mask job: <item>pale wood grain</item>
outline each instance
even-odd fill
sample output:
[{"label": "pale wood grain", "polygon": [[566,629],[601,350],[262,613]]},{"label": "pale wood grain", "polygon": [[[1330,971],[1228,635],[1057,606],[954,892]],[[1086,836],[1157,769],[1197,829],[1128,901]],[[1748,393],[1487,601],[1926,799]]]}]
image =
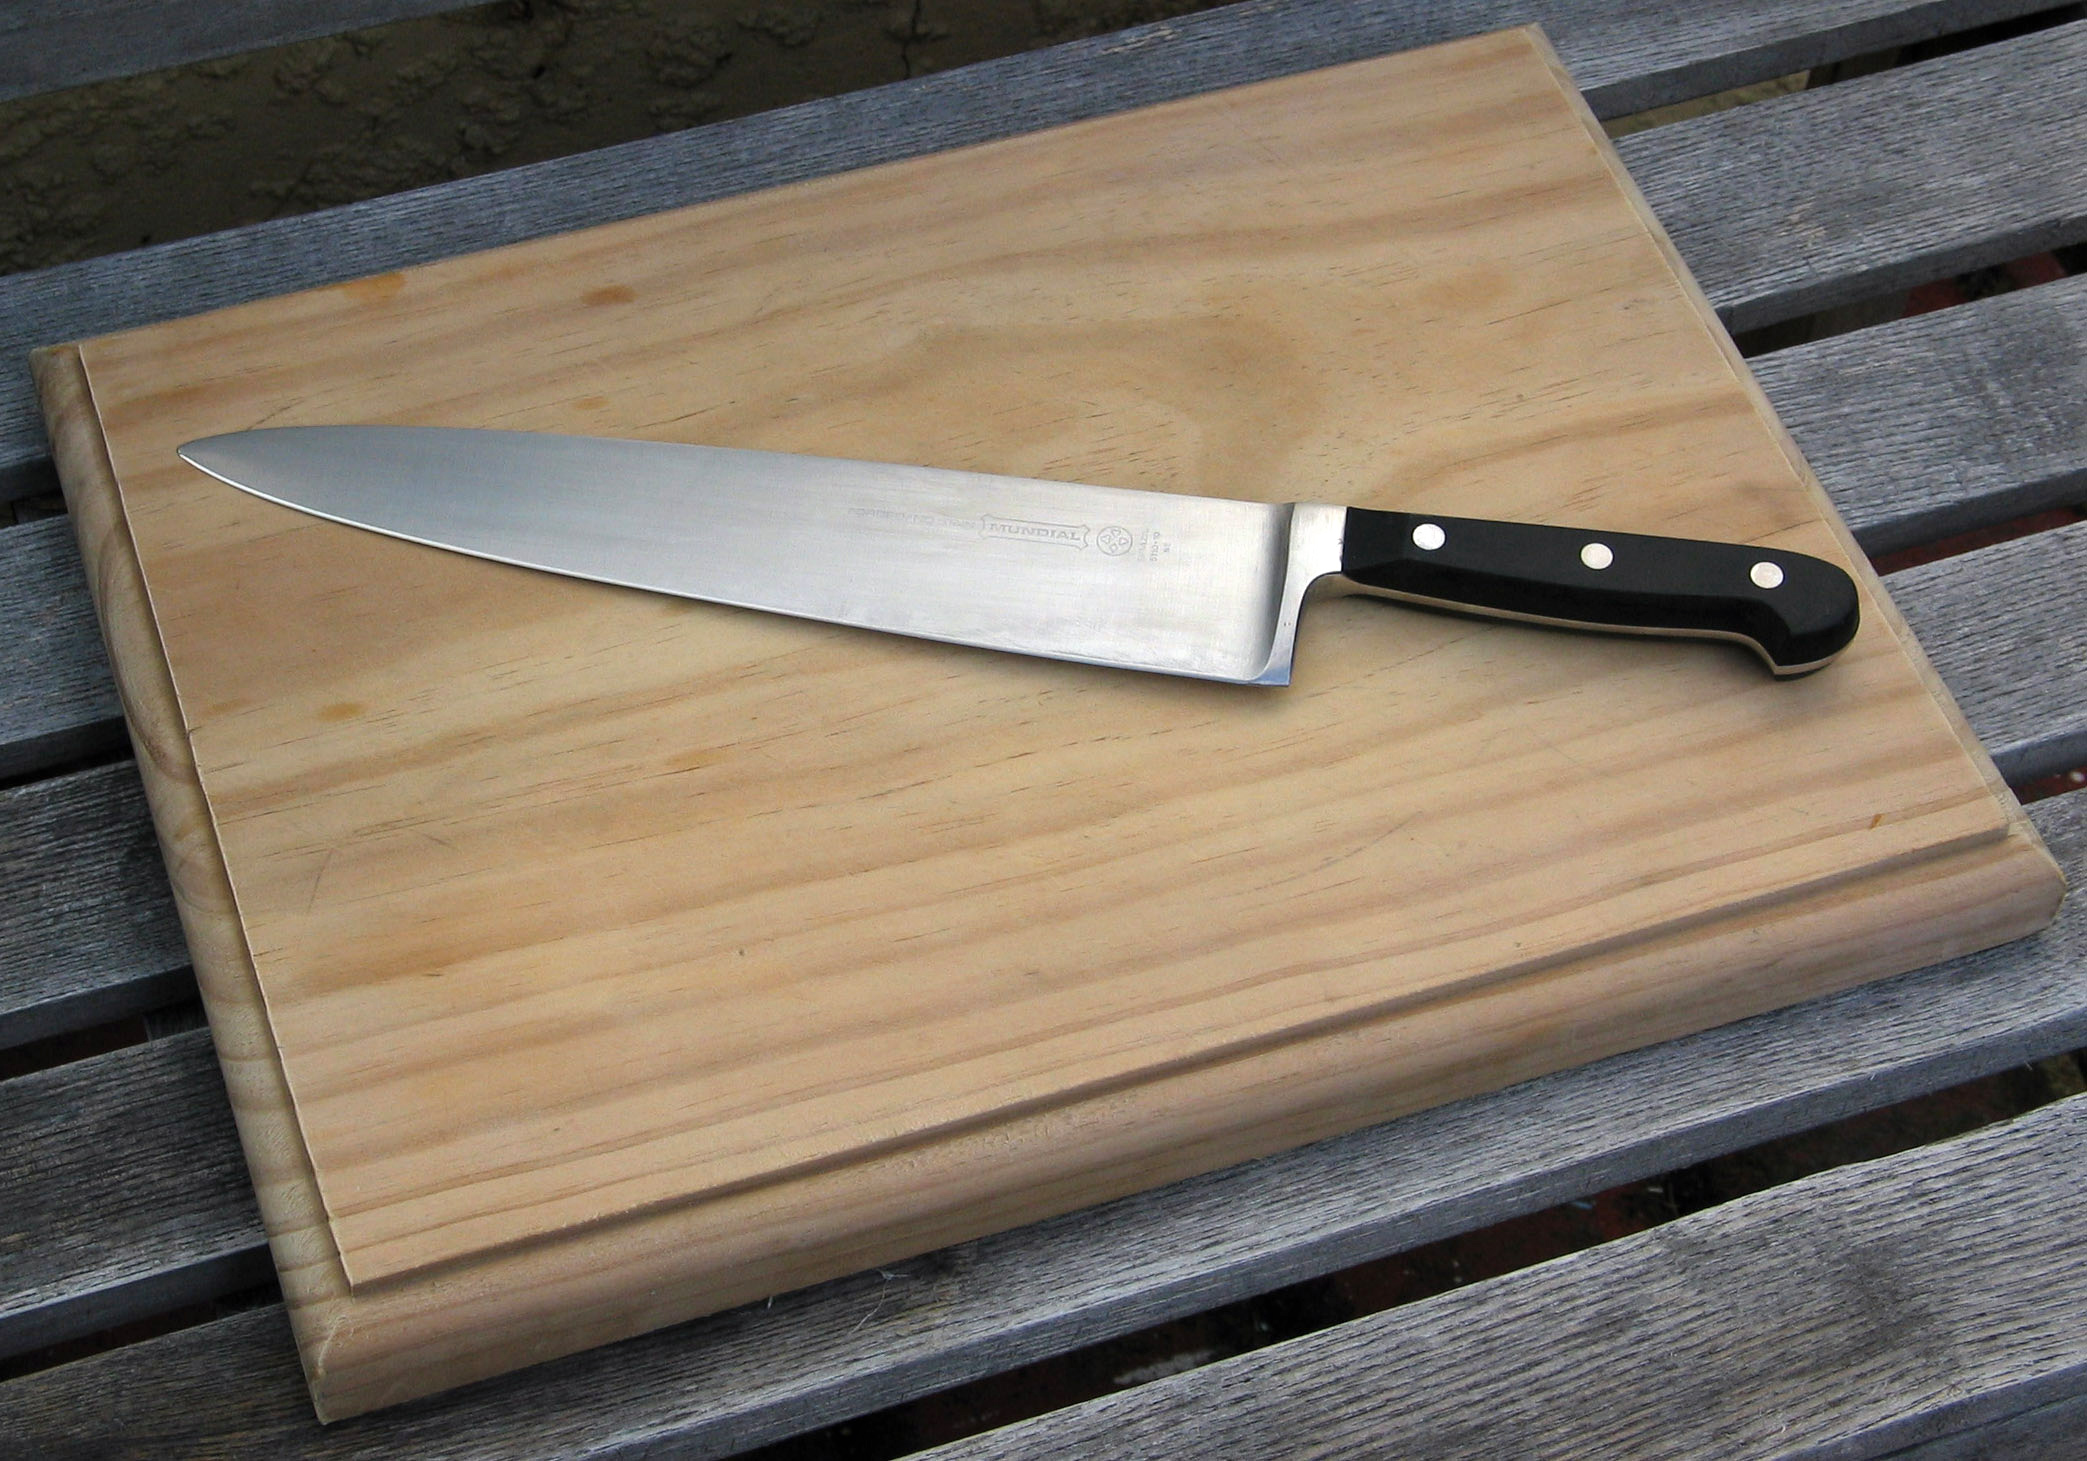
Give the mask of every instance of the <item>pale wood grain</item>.
[{"label": "pale wood grain", "polygon": [[[120,1408],[93,1432],[107,1455],[150,1455],[151,1439],[180,1434],[198,1452],[227,1457],[385,1457],[429,1451],[507,1461],[621,1454],[649,1445],[687,1456],[722,1456],[1123,1333],[1852,1114],[2087,1042],[2087,910],[2074,901],[2037,937],[1067,1216],[800,1292],[331,1428],[315,1424],[280,1309],[237,1317],[0,1388],[0,1423],[42,1445],[66,1436],[92,1397],[116,1397]],[[152,1163],[136,1180],[190,1217],[170,1230],[169,1260],[222,1232],[206,1194],[186,1191],[178,1172]],[[2087,796],[2043,801],[2029,811],[2072,879],[2087,875]],[[75,1213],[69,1247],[93,1249],[91,1213]],[[154,1063],[146,1050],[118,1058]]]},{"label": "pale wood grain", "polygon": [[[219,1078],[194,1044],[175,1041],[77,1068],[51,1107],[65,1118],[44,1139],[56,1166],[24,1168],[30,1189],[7,1206],[40,1205],[48,1220],[28,1223],[36,1247],[15,1270],[24,1287],[0,1301],[0,1351],[72,1336],[95,1324],[143,1316],[164,1294],[208,1296],[248,1274],[264,1240],[245,1191],[227,1191],[211,1174],[241,1169],[229,1124],[190,1113],[217,1103]],[[1609,1111],[1624,1104],[1600,1079],[1665,1093],[1657,1115],[1633,1113],[1628,1158],[1608,1157],[1599,1179],[1620,1181],[1851,1110],[1850,1092],[1873,1104],[2087,1042],[2087,987],[2067,980],[2071,944],[2048,941],[1962,976],[1947,968],[1786,1016],[1721,1056],[1698,1041],[1663,1049],[1634,1076],[1599,1076],[1581,1103]],[[10,967],[23,983],[0,986],[31,1020],[93,1000],[149,1001],[168,978],[188,981],[159,860],[135,854],[144,815],[128,768],[111,768],[15,791],[7,802],[5,833],[26,882],[9,885],[8,903],[31,912],[10,925]],[[2018,643],[2045,643],[2077,627],[2086,579],[2059,580],[2021,600],[1979,585],[1977,574],[1899,575],[1898,601],[1945,646],[1941,663],[1975,726],[2009,736],[2002,754],[2039,765],[2060,758],[2087,717],[2087,655],[2049,657],[2000,676],[1981,672],[1987,658],[1951,628],[2006,606],[2032,615],[1987,641],[2004,660]],[[1547,1191],[1570,1196],[1589,1175],[1575,1143],[1596,1138],[1565,1098],[1532,1110],[1530,1094],[1496,1114],[1472,1113],[1465,1135],[1445,1134],[1423,1164],[1437,1170],[1462,1146],[1489,1153],[1486,1179],[1454,1208],[1460,1222],[1496,1221]],[[1307,1169],[1277,1179],[1257,1202],[1234,1199],[1241,1224],[1269,1230],[1270,1262],[1318,1223],[1335,1228],[1343,1204]],[[1052,1274],[1035,1301],[1080,1310],[1078,1243],[1013,1256],[1010,1269],[1045,1268]],[[987,1335],[999,1321],[1046,1333],[996,1267],[966,1287]],[[2087,803],[2061,801],[2033,809],[2043,834],[2077,883]],[[1102,1269],[1125,1247],[1212,1252],[1174,1232],[1119,1233],[1097,1217],[1090,1259]],[[894,1337],[874,1327],[861,1332],[859,1357],[888,1399],[904,1395]],[[1704,1122],[1687,1068],[1728,1069],[1740,1095]],[[1332,1151],[1316,1158],[1336,1180],[1356,1180],[1382,1158]],[[182,1121],[180,1140],[111,1145],[108,1132],[163,1130],[166,1120]],[[723,1415],[767,1402],[718,1392],[700,1407]],[[833,1322],[847,1330],[862,1317],[844,1294],[831,1295]],[[2004,585],[2006,567],[1991,549],[1967,560]],[[1267,1283],[1261,1263],[1239,1263],[1227,1285]],[[944,1295],[941,1344],[960,1350],[949,1295]],[[1370,1210],[1390,1213],[1398,1201],[1364,1184]],[[158,1215],[148,1228],[133,1221],[126,1193]],[[1496,1133],[1509,1128],[1528,1134],[1515,1159]],[[1388,1151],[1429,1139],[1381,1132]],[[745,1341],[758,1356],[777,1341],[759,1331]],[[1373,1250],[1351,1238],[1337,1250],[1359,1259]],[[1446,1232],[1447,1216],[1403,1236]],[[817,1389],[817,1365],[792,1382]],[[39,915],[43,888],[64,896]],[[55,857],[46,832],[63,827]],[[1150,1317],[1149,1299],[1124,1311]],[[20,1131],[12,1110],[0,1129]]]},{"label": "pale wood grain", "polygon": [[[319,524],[273,520],[165,465],[180,438],[266,419],[443,419],[659,434],[698,420],[707,439],[1227,492],[1348,497],[1852,550],[1562,78],[1517,36],[1145,112],[90,344],[85,354],[135,542],[298,1110],[257,1110],[292,1180],[308,1140],[355,1294],[351,1314],[315,1211],[269,1221],[314,1286],[292,1298],[325,1407],[336,1413],[1019,1220],[1874,976],[2034,926],[2056,897],[2048,863],[1875,601],[1867,636],[1830,677],[1777,687],[1731,657],[1402,615],[1394,666],[1377,606],[1334,606],[1305,652],[1314,688],[1233,712],[1220,687],[1137,680],[684,608],[423,554]],[[1496,746],[1488,784],[1524,765],[1542,791],[1514,806],[1473,794],[1469,747]],[[1438,344],[1423,363],[1389,352],[1374,322],[1396,316]],[[1485,174],[1469,144],[1487,132],[1516,165]],[[1374,164],[1403,184],[1355,200],[1352,180]],[[225,898],[210,913],[250,997]],[[567,1228],[559,1243],[475,1257]],[[1229,391],[1253,383],[1254,430]]]},{"label": "pale wood grain", "polygon": [[[185,1373],[190,1376],[185,1390],[150,1390],[150,1380],[144,1381],[144,1390],[137,1384],[96,1384],[45,1398],[53,1398],[60,1409],[53,1412],[72,1422],[89,1409],[106,1414],[106,1405],[112,1397],[123,1401],[138,1400],[148,1393],[161,1403],[170,1400],[176,1408],[184,1406],[184,1394],[190,1397],[190,1406],[196,1400],[231,1400],[224,1383],[225,1371],[213,1364],[205,1346],[192,1346],[192,1356],[196,1362]],[[227,1436],[235,1433],[230,1430],[205,1430],[208,1422],[198,1418],[194,1432],[184,1430],[185,1415],[177,1415],[166,1405],[148,1405],[147,1409],[152,1412],[148,1432],[141,1427],[139,1434],[150,1434],[164,1438],[178,1433],[215,1436],[218,1446],[231,1446]],[[495,1431],[500,1437],[486,1446],[487,1455],[507,1455],[543,1433],[546,1417],[530,1417],[523,1415],[503,1432]],[[257,1455],[284,1455],[292,1443],[288,1438],[295,1430],[288,1430],[274,1436],[267,1442],[257,1442]],[[643,1444],[642,1421],[633,1421],[630,1430],[623,1430],[614,1423],[606,1423],[610,1431],[617,1432],[630,1444]],[[423,1437],[427,1445],[449,1439],[449,1433],[437,1418],[430,1428],[412,1433]],[[520,1401],[531,1387],[526,1384],[508,1394],[505,1404],[510,1409],[520,1409]],[[682,1378],[673,1371],[662,1371],[662,1386],[676,1390],[682,1386]],[[277,1398],[286,1398],[288,1405],[284,1411],[292,1422],[296,1416],[296,1405],[302,1401],[288,1391]],[[1769,1037],[1761,1050],[1761,1056],[1765,1057],[1787,1043],[1779,1037]],[[1938,1048],[1934,1058],[1950,1063],[1963,1053],[1958,1050],[1942,1050]],[[1987,1009],[1996,1006],[2008,998],[2008,989],[1995,988]],[[57,1440],[69,1434],[69,1426],[55,1430],[40,1430],[38,1434]],[[576,1404],[584,1394],[593,1394],[597,1399],[601,1393],[597,1390],[577,1390],[568,1396]],[[271,1344],[280,1344],[285,1341],[270,1329],[267,1335]],[[1482,1138],[1492,1123],[1482,1123],[1482,1127],[1472,1134]],[[1672,33],[1672,27],[1651,27],[1651,33]],[[615,1370],[600,1376],[604,1383],[614,1379]],[[2022,1046],[2023,1052],[2037,1052],[2039,1045]],[[2060,1033],[2053,1033],[2052,1038],[2064,1045],[2065,1036]],[[1518,1113],[1502,1118],[1511,1123],[1520,1120]],[[282,1451],[270,1451],[266,1444],[280,1444]],[[250,1375],[250,1371],[235,1366],[233,1370],[242,1375]],[[248,1355],[246,1348],[238,1348],[235,1355]],[[872,1325],[872,1330],[864,1330],[864,1334],[881,1329],[881,1325]],[[555,1453],[564,1454],[556,1448],[549,1448],[547,1455]],[[153,1446],[151,1455],[159,1455],[159,1448]],[[692,1361],[699,1370],[706,1366]],[[1970,1006],[1966,1006],[1965,1015],[1971,1014]],[[640,1396],[629,1396],[635,1401]],[[1940,1016],[1947,1021],[1950,1016]],[[785,1409],[790,1406],[785,1399]],[[1573,1112],[1565,1112],[1568,1118]],[[2077,1034],[2073,1042],[2077,1045]]]},{"label": "pale wood grain", "polygon": [[[1871,551],[1900,547],[2072,501],[2087,474],[2077,446],[2087,435],[2087,283],[2075,278],[1754,358],[1749,366],[1857,538]],[[34,626],[6,667],[1,702],[14,712],[0,723],[0,760],[26,769],[50,763],[51,755],[105,745],[117,731],[116,706],[69,529],[51,521],[0,531],[0,583],[6,583],[16,623]]]},{"label": "pale wood grain", "polygon": [[941,1458],[1409,1455],[1747,1457],[1871,1457],[2015,1410],[2076,1397],[2087,1384],[2087,1339],[2076,1319],[2087,1292],[2075,1213],[2065,1201],[2021,1201],[2017,1174],[2036,1171],[2054,1195],[2087,1185],[2087,1097],[2078,1097],[1955,1140],[1804,1179],[1619,1241],[921,1454]]},{"label": "pale wood grain", "polygon": [[[239,1344],[216,1351],[213,1336],[199,1333],[185,1349],[188,1358],[179,1380],[157,1385],[170,1372],[126,1370],[119,1362],[108,1374],[127,1377],[94,1384],[82,1376],[78,1385],[54,1384],[37,1392],[54,1407],[44,1415],[50,1424],[33,1433],[56,1441],[72,1433],[79,1416],[90,1411],[108,1417],[110,1402],[140,1420],[132,1435],[162,1437],[185,1435],[210,1438],[214,1450],[228,1450],[241,1438],[253,1447],[253,1454],[289,1454],[292,1448],[319,1444],[296,1421],[301,1398],[293,1391],[263,1382],[261,1373],[243,1363],[256,1357],[253,1345]],[[584,1365],[564,1367],[564,1373],[582,1372],[585,1376],[559,1394],[567,1406],[576,1407],[592,1401],[599,1435],[615,1436],[609,1446],[638,1446],[665,1432],[647,1430],[648,1402],[659,1403],[686,1391],[690,1381],[711,1372],[707,1350],[687,1351],[680,1367],[670,1363],[652,1372],[654,1389],[613,1394],[604,1400],[604,1388],[621,1380],[641,1384],[612,1361],[599,1371],[586,1371]],[[525,1403],[537,1388],[528,1378],[485,1405],[479,1444],[483,1454],[509,1455],[540,1441],[558,1420],[574,1412],[554,1404],[536,1414]],[[2018,992],[2006,978],[1998,978],[1987,998],[1952,1006],[1946,1003],[1947,985],[1935,993],[1933,1006],[1912,995],[1954,1032],[1960,1019],[1967,1030],[1982,1018],[1997,1015]],[[1820,1035],[1817,1019],[1783,1033],[1779,1023],[1759,1037],[1753,1065],[1742,1059],[1740,1065],[1766,1069],[1779,1056],[1789,1056],[1792,1043],[1811,1038],[1831,1047],[1852,1042],[1860,1027],[1850,1027],[1846,1041],[1831,1034]],[[1909,1009],[1900,1021],[1900,1035],[1910,1053],[1925,1037],[1930,1047],[1919,1059],[1942,1071],[1971,1070],[1957,1063],[1966,1055],[1950,1034],[1936,1041],[1936,1031],[1921,1032],[1921,1020]],[[1501,1130],[1522,1127],[1528,1113],[1519,1106],[1502,1106],[1494,1117],[1475,1120],[1462,1138],[1448,1141],[1449,1149],[1491,1146]],[[734,1403],[757,1409],[766,1401],[774,1403],[776,1415],[799,1414],[804,1395],[825,1393],[815,1380],[802,1390],[777,1399],[739,1389],[719,1397],[719,1411],[727,1414]],[[2036,1035],[2004,1034],[2007,1048],[2027,1055],[2078,1041],[2077,1029],[2068,1037],[2062,1029],[2038,1027],[2052,1044],[2038,1045]],[[408,1432],[385,1431],[381,1435],[411,1435],[426,1446],[445,1445],[456,1435],[444,1418],[452,1412],[438,1412]],[[1585,1101],[1566,1101],[1555,1114],[1555,1128],[1563,1140],[1588,1126],[1590,1106]],[[884,1324],[880,1313],[857,1335],[879,1335],[892,1343],[918,1339],[934,1326],[923,1319],[908,1336],[903,1327]],[[769,1340],[755,1343],[749,1351],[747,1383],[763,1372],[760,1356],[764,1351],[791,1347],[783,1330]],[[1819,1082],[1852,1077],[1844,1070],[1816,1069],[1792,1101],[1809,1101],[1824,1088]],[[282,1356],[279,1320],[265,1317],[252,1325],[218,1326],[262,1333],[278,1359]],[[688,1414],[672,1434],[686,1434],[692,1430],[711,1436],[728,1433],[729,1421],[721,1430],[708,1415]],[[1734,1111],[1756,1097],[1743,1071],[1728,1071]],[[281,1431],[246,1430],[245,1422],[272,1404],[285,1424]],[[1668,1078],[1679,1081],[1687,1072],[1682,1065],[1660,1066],[1661,1079],[1649,1080],[1645,1092],[1671,1093]],[[1747,1118],[1757,1122],[1777,1122],[1784,1104],[1771,1097]],[[879,1363],[873,1342],[863,1342],[862,1364],[872,1369]],[[294,1387],[294,1365],[264,1366]],[[1122,1241],[1101,1230],[1081,1241],[1103,1244]],[[162,1352],[163,1346],[151,1346],[133,1357],[143,1363]],[[336,1432],[336,1443],[326,1448],[330,1453],[353,1444],[348,1437]],[[627,1402],[639,1413],[616,1416],[616,1407]],[[1867,1103],[1871,1095],[1844,1094],[1845,1101]],[[545,1444],[542,1454],[569,1454],[569,1450]],[[898,1379],[899,1388],[882,1393],[899,1395],[913,1376]],[[1005,1351],[990,1337],[979,1342],[1003,1355]],[[991,1296],[980,1295],[980,1314],[991,1307]],[[218,1362],[227,1361],[238,1383],[227,1384],[228,1371]],[[148,1454],[160,1454],[165,1448],[147,1440]],[[1025,1266],[1016,1258],[1008,1278]],[[1665,1101],[1649,1101],[1647,1106],[1665,1110]],[[103,1431],[102,1436],[112,1447],[114,1431]],[[1182,1281],[1193,1286],[1199,1279],[1190,1273]],[[840,1327],[853,1326],[859,1314]],[[371,1454],[398,1454],[379,1449]],[[788,1423],[773,1419],[771,1427]],[[1557,1080],[1570,1085],[1571,1076]],[[859,1388],[859,1379],[846,1382]]]}]

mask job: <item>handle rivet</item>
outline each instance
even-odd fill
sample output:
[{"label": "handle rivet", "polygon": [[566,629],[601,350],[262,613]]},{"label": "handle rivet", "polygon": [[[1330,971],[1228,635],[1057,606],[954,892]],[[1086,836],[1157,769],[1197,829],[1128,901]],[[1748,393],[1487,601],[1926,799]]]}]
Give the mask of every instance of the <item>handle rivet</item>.
[{"label": "handle rivet", "polygon": [[1784,579],[1783,570],[1776,564],[1765,560],[1754,564],[1750,570],[1749,577],[1756,586],[1765,589],[1772,589],[1781,585]]},{"label": "handle rivet", "polygon": [[1441,548],[1446,540],[1446,536],[1442,527],[1432,522],[1425,522],[1416,526],[1412,532],[1412,542],[1423,551],[1433,551]]},{"label": "handle rivet", "polygon": [[1599,542],[1589,542],[1580,551],[1580,560],[1586,567],[1596,570],[1606,569],[1613,563],[1613,552],[1606,544]]}]

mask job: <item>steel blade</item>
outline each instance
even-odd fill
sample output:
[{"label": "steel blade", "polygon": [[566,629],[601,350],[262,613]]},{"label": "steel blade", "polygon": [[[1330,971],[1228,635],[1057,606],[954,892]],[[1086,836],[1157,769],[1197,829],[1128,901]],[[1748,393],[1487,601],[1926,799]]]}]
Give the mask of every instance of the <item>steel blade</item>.
[{"label": "steel blade", "polygon": [[1017,653],[1242,683],[1288,684],[1298,610],[1311,581],[1339,569],[1342,509],[1309,504],[1266,504],[731,448],[489,430],[343,426],[264,429],[198,440],[179,449],[188,462],[246,492],[326,518],[477,557],[682,597]]}]

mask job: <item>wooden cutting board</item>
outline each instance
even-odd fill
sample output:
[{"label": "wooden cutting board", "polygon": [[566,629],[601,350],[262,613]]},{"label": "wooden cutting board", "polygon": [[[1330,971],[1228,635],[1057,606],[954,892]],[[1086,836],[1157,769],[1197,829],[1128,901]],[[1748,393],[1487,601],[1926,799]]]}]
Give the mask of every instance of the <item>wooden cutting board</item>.
[{"label": "wooden cutting board", "polygon": [[[339,1416],[2017,936],[2050,917],[2060,881],[1539,35],[1523,30],[1206,96],[96,339],[40,357],[47,410],[320,1412]],[[185,439],[256,426],[333,422],[498,426],[750,446],[1266,500],[1314,499],[1774,544],[1847,562],[1867,586],[1866,629],[1830,671],[1783,685],[1729,647],[1564,634],[1340,600],[1308,610],[1293,688],[1255,690],[1023,659],[664,599],[480,562],[318,521],[226,489],[176,460]]]}]

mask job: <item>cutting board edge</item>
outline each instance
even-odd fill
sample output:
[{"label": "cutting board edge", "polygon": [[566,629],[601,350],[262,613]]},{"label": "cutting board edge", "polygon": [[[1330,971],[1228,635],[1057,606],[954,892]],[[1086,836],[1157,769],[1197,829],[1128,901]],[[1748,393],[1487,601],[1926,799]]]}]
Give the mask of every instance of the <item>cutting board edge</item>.
[{"label": "cutting board edge", "polygon": [[[1738,915],[1718,928],[1551,971],[1541,978],[1471,991],[1467,996],[933,1143],[724,1198],[651,1211],[350,1291],[327,1343],[304,1354],[321,1419],[342,1419],[530,1364],[942,1249],[1598,1059],[1689,1034],[2033,934],[2050,922],[2065,891],[2041,839],[2011,829],[1999,840],[1785,904],[1769,929]],[[1683,1009],[1661,1007],[1672,958],[1716,948],[1742,953],[1699,986],[1707,995]],[[1024,1182],[1008,1178],[1020,1154],[1067,1150],[1064,1132],[1077,1130],[1082,1156]],[[1482,1032],[1489,1044],[1475,1053],[1446,1038],[1485,1003],[1514,1014]],[[1613,988],[1621,964],[1643,976],[1637,1003],[1601,1005],[1583,997],[1591,985]],[[891,1214],[874,1224],[834,1194],[852,1183]],[[1925,927],[1937,908],[1962,908],[1967,918],[1939,940]],[[1253,1113],[1196,1128],[1182,1113]],[[1410,1059],[1392,1080],[1368,1050]],[[937,1193],[934,1215],[922,1221],[920,1195]],[[1288,1103],[1268,1100],[1270,1086],[1289,1086]]]},{"label": "cutting board edge", "polygon": [[1120,1093],[1236,1063],[1288,1045],[1337,1038],[1346,1031],[1418,1016],[1494,987],[1544,980],[1556,971],[1632,956],[1640,949],[1672,945],[1728,924],[1780,917],[1785,907],[1802,907],[1848,887],[1940,860],[1961,858],[2009,837],[2012,824],[2003,817],[1987,827],[1928,846],[1749,897],[1523,961],[1514,961],[1260,1033],[1242,1036],[1174,1058],[1155,1058],[1131,1071],[1079,1080],[1049,1092],[863,1141],[845,1152],[812,1156],[678,1192],[669,1198],[643,1200],[516,1239],[494,1236],[432,1252],[419,1231],[395,1239],[369,1241],[342,1257],[350,1291],[361,1292],[559,1237],[657,1212],[728,1201],[759,1188],[784,1186],[826,1173],[915,1152],[951,1140],[1109,1101]]},{"label": "cutting board edge", "polygon": [[[1872,564],[1723,324],[1711,299],[1694,276],[1629,171],[1540,23],[1515,28],[1542,59],[1560,93],[1579,118],[1618,189],[1637,213],[1678,288],[1705,323],[1739,387],[1775,445],[1821,509],[1821,518],[1839,545],[1847,567],[1863,587],[1866,599],[1893,635],[1947,725],[2002,808],[2011,829],[2041,849],[2041,839],[1942,678],[1934,668]],[[2054,858],[2044,849],[2051,876],[2065,884]]]},{"label": "cutting board edge", "polygon": [[72,342],[31,351],[31,369],[124,718],[253,1186],[302,1358],[323,1352],[349,1292],[240,920],[137,559],[80,345]]}]

